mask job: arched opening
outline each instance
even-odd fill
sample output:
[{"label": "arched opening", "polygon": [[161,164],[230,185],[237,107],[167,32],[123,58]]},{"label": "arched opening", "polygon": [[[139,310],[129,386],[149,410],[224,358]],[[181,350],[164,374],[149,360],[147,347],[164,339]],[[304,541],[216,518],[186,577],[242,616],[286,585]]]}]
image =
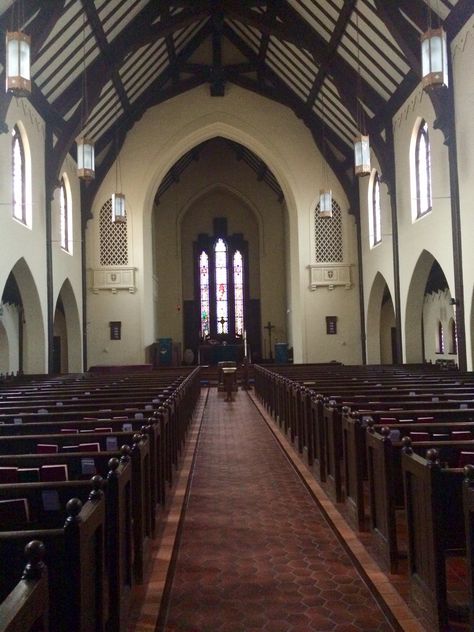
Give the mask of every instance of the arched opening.
[{"label": "arched opening", "polygon": [[367,358],[369,363],[378,364],[391,364],[397,362],[395,329],[396,325],[394,307],[390,291],[385,279],[381,273],[377,273],[374,279],[370,293],[367,314]]},{"label": "arched opening", "polygon": [[5,284],[2,295],[2,303],[4,307],[4,313],[8,314],[8,318],[4,322],[8,322],[8,333],[10,356],[10,371],[19,371],[23,373],[45,373],[45,334],[42,314],[38,291],[34,279],[26,262],[22,257],[12,269]]},{"label": "arched opening", "polygon": [[447,339],[450,331],[449,322],[455,319],[455,315],[448,283],[445,275],[437,260],[428,251],[423,251],[415,267],[410,284],[407,299],[405,325],[406,362],[434,362],[447,359],[456,360],[450,350],[450,345]]},{"label": "arched opening", "polygon": [[82,362],[81,329],[79,313],[76,299],[70,282],[67,278],[62,286],[56,302],[53,329],[53,371],[56,373],[79,372],[82,370]]},{"label": "arched opening", "polygon": [[[285,239],[283,195],[273,175],[266,165],[247,149],[227,139],[218,137],[200,144],[179,160],[165,176],[155,198],[153,225],[154,278],[159,299],[155,301],[157,338],[171,338],[181,344],[182,351],[191,350],[195,361],[205,363],[218,361],[221,353],[223,359],[237,359],[241,356],[245,338],[254,361],[271,356],[270,340],[263,324],[271,320],[272,347],[275,342],[287,342],[286,311],[286,288]],[[225,297],[221,296],[217,277],[224,268],[217,269],[218,258],[225,262]],[[213,344],[212,358],[200,357],[200,347]],[[274,274],[279,283],[270,281]],[[218,243],[222,252],[215,250]],[[236,265],[236,256],[242,265]],[[201,261],[206,263],[204,273]],[[218,302],[219,296],[225,301]]]}]

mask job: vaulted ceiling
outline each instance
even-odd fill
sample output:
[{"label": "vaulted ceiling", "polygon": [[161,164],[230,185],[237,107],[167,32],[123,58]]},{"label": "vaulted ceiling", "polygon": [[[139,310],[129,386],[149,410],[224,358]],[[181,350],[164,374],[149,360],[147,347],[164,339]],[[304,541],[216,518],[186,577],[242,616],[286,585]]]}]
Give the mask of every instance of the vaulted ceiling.
[{"label": "vaulted ceiling", "polygon": [[[474,11],[474,0],[40,0],[5,0],[0,3],[0,27],[4,32],[20,28],[32,36],[32,103],[46,121],[53,140],[49,168],[55,178],[68,151],[75,153],[74,140],[83,129],[96,143],[96,179],[87,189],[89,201],[112,163],[126,135],[147,109],[202,84],[208,84],[210,98],[224,98],[230,82],[286,105],[305,123],[355,204],[352,152],[353,137],[362,124],[370,134],[372,146],[382,164],[386,159],[387,135],[394,114],[420,80],[420,35],[430,24],[443,24],[451,40]],[[0,120],[4,120],[10,97],[1,95],[0,100]],[[0,61],[4,59],[4,38],[0,39]],[[440,117],[438,97],[433,95],[434,107]]]}]

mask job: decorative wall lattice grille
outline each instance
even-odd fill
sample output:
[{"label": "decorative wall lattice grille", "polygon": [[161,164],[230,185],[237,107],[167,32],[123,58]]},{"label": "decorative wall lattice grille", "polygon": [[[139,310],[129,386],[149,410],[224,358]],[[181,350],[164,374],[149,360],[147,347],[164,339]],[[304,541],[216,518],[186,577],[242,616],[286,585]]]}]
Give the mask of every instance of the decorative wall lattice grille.
[{"label": "decorative wall lattice grille", "polygon": [[320,205],[318,204],[315,210],[315,259],[317,263],[338,262],[343,262],[342,214],[339,204],[333,198],[332,203],[332,218],[322,218],[319,213]]},{"label": "decorative wall lattice grille", "polygon": [[127,226],[127,222],[121,223],[112,223],[112,203],[110,198],[102,207],[100,213],[99,225],[100,235],[100,266],[121,266],[128,265]]}]

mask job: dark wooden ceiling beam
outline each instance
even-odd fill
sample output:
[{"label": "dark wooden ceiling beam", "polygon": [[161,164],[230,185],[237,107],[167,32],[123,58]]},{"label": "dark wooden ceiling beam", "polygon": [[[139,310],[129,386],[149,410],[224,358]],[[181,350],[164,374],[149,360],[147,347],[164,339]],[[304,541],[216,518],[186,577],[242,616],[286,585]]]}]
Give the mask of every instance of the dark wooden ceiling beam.
[{"label": "dark wooden ceiling beam", "polygon": [[421,67],[420,40],[418,31],[406,20],[400,12],[398,6],[387,2],[383,0],[374,0],[379,16],[400,47],[412,72],[416,74],[418,78],[421,76]]},{"label": "dark wooden ceiling beam", "polygon": [[345,0],[344,5],[341,10],[333,32],[328,45],[325,59],[321,60],[316,77],[307,99],[307,104],[312,106],[322,86],[330,68],[330,63],[332,58],[337,52],[338,47],[345,32],[346,28],[356,4],[358,0]]},{"label": "dark wooden ceiling beam", "polygon": [[212,45],[212,60],[210,88],[210,94],[214,97],[223,97],[225,93],[225,79],[222,66],[222,30],[224,22],[224,13],[222,0],[211,0]]},{"label": "dark wooden ceiling beam", "polygon": [[449,37],[451,40],[457,35],[468,19],[474,15],[474,3],[470,0],[459,0],[451,11],[444,24]]},{"label": "dark wooden ceiling beam", "polygon": [[[88,21],[100,51],[100,54],[105,57],[108,65],[113,66],[113,59],[110,53],[110,47],[105,34],[93,0],[81,0]],[[130,103],[119,74],[118,69],[114,67],[111,71],[110,78],[121,103],[123,110],[128,111]]]},{"label": "dark wooden ceiling beam", "polygon": [[[190,10],[181,12],[176,16],[172,16],[165,22],[152,23],[161,15],[155,3],[151,3],[131,21],[127,25],[115,38],[110,44],[109,49],[111,64],[106,67],[100,55],[92,62],[87,70],[88,83],[87,87],[89,91],[90,84],[99,82],[104,86],[110,78],[112,70],[118,69],[123,62],[124,57],[149,43],[165,37],[176,30],[184,28],[207,16],[208,12],[204,2],[197,1]],[[82,75],[68,86],[52,104],[59,112],[68,112],[77,101],[77,95],[81,93],[82,87]]]},{"label": "dark wooden ceiling beam", "polygon": [[[166,46],[170,65],[173,68],[172,79],[176,84],[179,80],[179,71],[176,60],[176,50],[174,42],[174,38],[173,34],[168,34],[165,39]],[[170,16],[169,6],[169,2],[164,3],[162,11],[163,20],[167,21]]]},{"label": "dark wooden ceiling beam", "polygon": [[[262,33],[258,55],[258,68],[261,69],[264,65],[269,44],[270,40],[270,36],[269,32],[265,33]],[[264,17],[265,22],[271,27],[275,22],[277,14],[281,0],[276,0],[273,2],[268,4]]]}]

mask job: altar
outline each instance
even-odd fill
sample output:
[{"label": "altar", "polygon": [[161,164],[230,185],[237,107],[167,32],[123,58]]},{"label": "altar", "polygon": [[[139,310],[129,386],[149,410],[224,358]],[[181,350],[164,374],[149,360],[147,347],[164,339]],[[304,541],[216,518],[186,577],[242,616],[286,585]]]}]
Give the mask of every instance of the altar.
[{"label": "altar", "polygon": [[220,362],[225,361],[233,361],[240,364],[244,358],[244,343],[231,343],[233,344],[218,343],[216,344],[201,344],[198,348],[198,364],[205,365],[216,365]]}]

